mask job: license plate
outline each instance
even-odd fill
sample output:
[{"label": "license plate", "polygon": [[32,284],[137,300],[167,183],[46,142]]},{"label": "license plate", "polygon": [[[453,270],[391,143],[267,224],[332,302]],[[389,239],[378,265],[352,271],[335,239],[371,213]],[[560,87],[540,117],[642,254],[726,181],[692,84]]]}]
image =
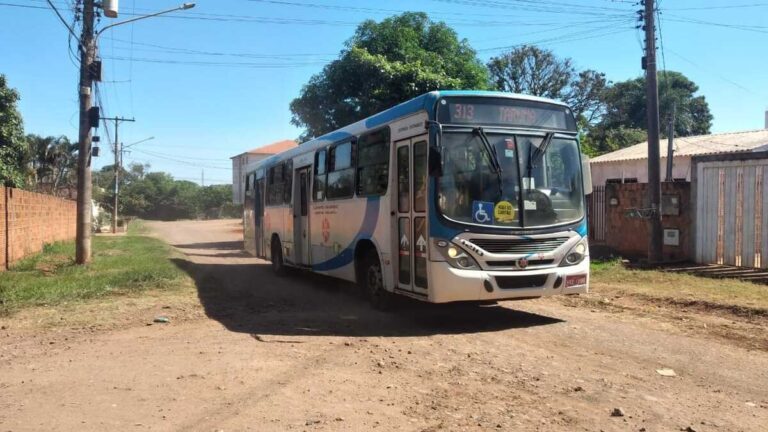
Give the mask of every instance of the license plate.
[{"label": "license plate", "polygon": [[566,276],[565,283],[565,287],[568,288],[582,285],[586,285],[587,281],[587,274],[582,274],[580,275],[576,275]]}]

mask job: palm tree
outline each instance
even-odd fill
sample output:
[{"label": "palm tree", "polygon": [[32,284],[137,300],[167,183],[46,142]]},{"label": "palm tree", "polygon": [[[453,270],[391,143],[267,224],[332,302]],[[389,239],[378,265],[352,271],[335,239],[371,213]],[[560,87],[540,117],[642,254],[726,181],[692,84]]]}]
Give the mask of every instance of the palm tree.
[{"label": "palm tree", "polygon": [[66,136],[55,137],[51,136],[45,137],[32,134],[27,136],[28,148],[27,160],[29,184],[35,185],[35,190],[56,194],[63,189],[69,189],[74,185],[77,160],[76,156],[78,145],[70,142]]}]

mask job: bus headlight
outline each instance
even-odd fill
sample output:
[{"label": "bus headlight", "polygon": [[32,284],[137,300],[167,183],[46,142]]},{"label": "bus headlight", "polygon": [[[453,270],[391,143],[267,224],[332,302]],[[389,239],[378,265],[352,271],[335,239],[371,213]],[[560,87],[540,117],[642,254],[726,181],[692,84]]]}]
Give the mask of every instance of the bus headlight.
[{"label": "bus headlight", "polygon": [[433,249],[450,265],[455,268],[466,270],[475,270],[480,269],[480,267],[473,257],[472,257],[464,250],[460,247],[444,240],[434,242],[437,247]]},{"label": "bus headlight", "polygon": [[561,261],[560,266],[569,266],[576,265],[583,261],[587,254],[588,249],[586,237],[571,248],[569,252],[565,256],[563,260]]}]

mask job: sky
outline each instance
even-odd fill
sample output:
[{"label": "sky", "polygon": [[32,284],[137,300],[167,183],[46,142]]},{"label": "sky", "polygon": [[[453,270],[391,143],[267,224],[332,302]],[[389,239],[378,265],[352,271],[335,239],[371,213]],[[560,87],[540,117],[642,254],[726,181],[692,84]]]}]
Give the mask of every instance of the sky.
[{"label": "sky", "polygon": [[[557,56],[572,58],[579,69],[594,69],[605,73],[610,81],[617,82],[641,76],[642,36],[636,25],[637,2],[628,0],[389,0],[197,0],[195,8],[116,27],[101,34],[98,51],[103,60],[103,82],[98,85],[103,116],[133,118],[137,121],[119,125],[119,140],[126,145],[154,137],[131,147],[124,163],[148,163],[153,171],[167,171],[177,178],[206,184],[231,183],[230,157],[256,147],[299,136],[301,130],[290,124],[289,102],[299,95],[303,85],[337,55],[363,19],[379,20],[406,10],[427,12],[433,20],[445,21],[473,46],[483,62],[518,44],[532,43],[554,51]],[[682,72],[698,85],[714,116],[713,133],[763,128],[768,101],[768,0],[663,0],[659,2],[660,31],[659,67]],[[0,0],[0,72],[22,96],[18,106],[24,119],[26,132],[42,135],[64,135],[77,140],[77,65],[68,47],[68,31],[44,0]],[[177,7],[180,0],[120,0],[120,18],[101,18],[97,29],[130,17]],[[114,163],[106,135],[114,135],[114,126],[97,131],[102,138],[102,155],[94,160],[94,169]],[[51,0],[69,23],[73,20],[73,0]]]}]

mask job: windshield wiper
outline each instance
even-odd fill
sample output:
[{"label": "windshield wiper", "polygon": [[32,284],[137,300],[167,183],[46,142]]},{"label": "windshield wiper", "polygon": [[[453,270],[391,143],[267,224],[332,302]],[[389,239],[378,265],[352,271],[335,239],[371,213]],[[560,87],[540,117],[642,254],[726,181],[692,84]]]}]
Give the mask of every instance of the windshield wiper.
[{"label": "windshield wiper", "polygon": [[540,146],[535,148],[534,152],[528,151],[527,177],[531,177],[531,173],[534,166],[536,166],[545,153],[552,140],[554,136],[554,132],[548,132],[545,136]]},{"label": "windshield wiper", "polygon": [[499,192],[499,198],[501,198],[503,194],[503,181],[502,170],[495,147],[489,141],[482,127],[476,127],[473,131],[479,136],[488,156],[489,161],[497,177]]}]

